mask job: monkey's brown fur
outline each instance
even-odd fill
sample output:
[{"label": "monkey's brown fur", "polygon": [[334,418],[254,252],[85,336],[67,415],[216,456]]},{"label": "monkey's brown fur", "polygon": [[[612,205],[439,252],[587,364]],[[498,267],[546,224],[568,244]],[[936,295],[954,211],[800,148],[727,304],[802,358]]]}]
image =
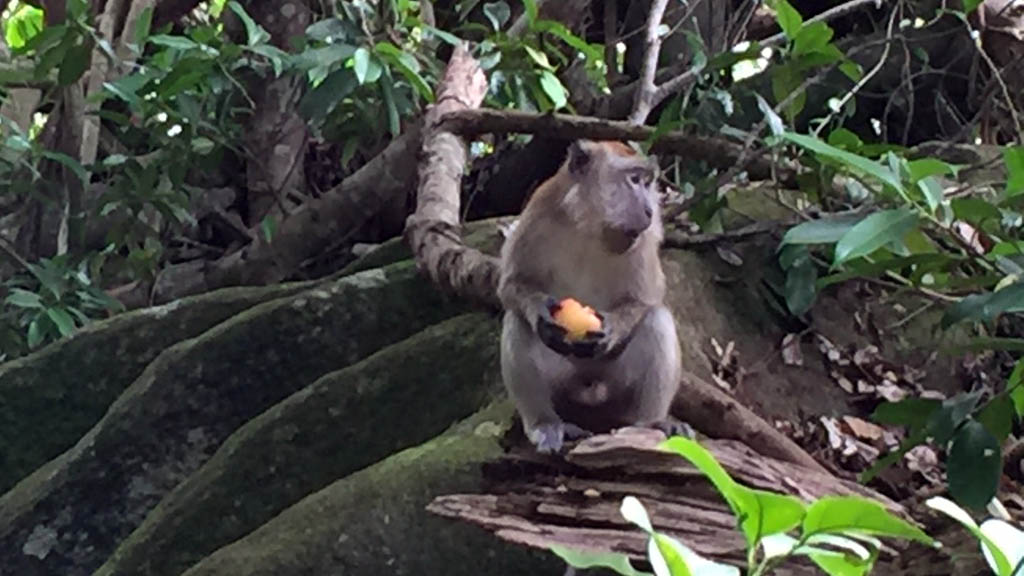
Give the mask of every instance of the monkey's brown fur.
[{"label": "monkey's brown fur", "polygon": [[[502,272],[498,292],[504,308],[501,357],[503,381],[516,404],[528,438],[542,452],[559,451],[565,439],[628,425],[653,425],[671,433],[693,434],[689,427],[667,416],[680,379],[680,352],[673,316],[663,304],[665,281],[658,254],[662,236],[655,162],[620,142],[574,142],[561,169],[536,189],[502,250]],[[558,302],[568,296],[596,309],[602,320],[602,331],[588,334],[582,342],[566,342],[563,330],[551,319]]]}]

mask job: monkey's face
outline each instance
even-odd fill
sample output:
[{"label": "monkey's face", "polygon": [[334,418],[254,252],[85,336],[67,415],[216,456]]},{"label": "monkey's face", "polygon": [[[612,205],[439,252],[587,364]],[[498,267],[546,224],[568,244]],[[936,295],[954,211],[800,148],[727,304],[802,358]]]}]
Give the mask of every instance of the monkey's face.
[{"label": "monkey's face", "polygon": [[625,145],[617,142],[578,141],[572,145],[569,152],[569,172],[577,183],[578,197],[574,209],[579,211],[577,222],[591,223],[608,249],[616,253],[627,252],[645,231],[650,229],[657,210],[657,164],[654,159],[641,156]]}]

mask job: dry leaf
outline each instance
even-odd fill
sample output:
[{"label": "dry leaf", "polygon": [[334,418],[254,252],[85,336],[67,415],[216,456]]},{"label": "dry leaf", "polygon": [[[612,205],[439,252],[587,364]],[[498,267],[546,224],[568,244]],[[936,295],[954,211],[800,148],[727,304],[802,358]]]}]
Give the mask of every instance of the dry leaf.
[{"label": "dry leaf", "polygon": [[804,361],[799,340],[799,335],[794,333],[789,333],[783,338],[781,352],[782,358],[785,365],[794,366],[803,366]]},{"label": "dry leaf", "polygon": [[877,425],[867,421],[851,416],[843,416],[843,422],[856,437],[863,439],[874,441],[881,439],[884,433],[884,429]]}]

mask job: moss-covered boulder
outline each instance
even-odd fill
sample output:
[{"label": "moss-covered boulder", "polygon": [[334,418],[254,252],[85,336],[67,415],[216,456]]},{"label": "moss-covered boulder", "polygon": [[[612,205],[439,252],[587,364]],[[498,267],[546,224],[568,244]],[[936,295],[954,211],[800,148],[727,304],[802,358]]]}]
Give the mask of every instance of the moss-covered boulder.
[{"label": "moss-covered boulder", "polygon": [[366,271],[292,296],[255,306],[193,339],[179,343],[158,356],[112,406],[105,416],[72,448],[33,473],[0,498],[0,565],[9,574],[90,575],[168,492],[203,464],[227,437],[242,424],[329,371],[349,365],[390,344],[461,312],[464,308],[433,289],[407,262],[389,267]]},{"label": "moss-covered boulder", "polygon": [[156,307],[129,312],[91,325],[64,339],[22,358],[0,365],[0,494],[34,470],[70,447],[99,420],[110,405],[157,355],[173,344],[195,336],[241,311],[265,301],[289,295],[309,287],[310,283],[292,284],[255,288],[229,288]]},{"label": "moss-covered boulder", "polygon": [[497,440],[511,421],[512,407],[505,401],[458,424],[443,435],[423,445],[400,452],[379,463],[351,475],[301,500],[249,535],[213,553],[182,576],[282,576],[343,574],[349,576],[407,575],[426,576],[512,576],[528,574],[561,574],[565,566],[552,554],[512,546],[475,527],[434,516],[425,511],[425,506],[438,494],[481,491],[479,466],[502,452]]},{"label": "moss-covered boulder", "polygon": [[94,576],[177,576],[211,552],[251,532],[284,509],[330,483],[405,448],[425,442],[481,408],[501,390],[498,355],[499,324],[490,314],[476,313],[456,317],[391,346],[350,367],[329,374],[250,421],[231,436],[202,468],[173,490]]}]

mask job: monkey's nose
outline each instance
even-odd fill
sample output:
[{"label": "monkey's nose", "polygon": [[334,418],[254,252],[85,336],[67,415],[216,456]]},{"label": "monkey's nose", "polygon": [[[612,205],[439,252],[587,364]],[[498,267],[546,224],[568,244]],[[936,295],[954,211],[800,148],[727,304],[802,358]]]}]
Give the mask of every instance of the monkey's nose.
[{"label": "monkey's nose", "polygon": [[645,216],[649,219],[653,216],[653,209],[651,205],[645,205],[644,208],[644,212]]}]

